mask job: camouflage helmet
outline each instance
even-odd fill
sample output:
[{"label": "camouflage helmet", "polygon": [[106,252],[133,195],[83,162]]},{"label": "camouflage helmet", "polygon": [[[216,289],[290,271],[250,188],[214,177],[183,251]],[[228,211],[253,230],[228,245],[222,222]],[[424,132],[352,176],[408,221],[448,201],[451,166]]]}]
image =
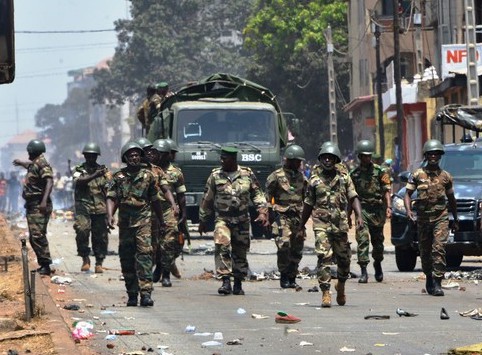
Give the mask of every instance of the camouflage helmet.
[{"label": "camouflage helmet", "polygon": [[129,151],[133,149],[137,149],[140,150],[142,156],[143,154],[144,156],[144,152],[140,145],[136,142],[134,141],[130,141],[128,142],[122,146],[121,151],[121,156],[122,162],[126,163],[125,154]]},{"label": "camouflage helmet", "polygon": [[159,139],[153,142],[153,149],[157,150],[158,152],[165,153],[170,153],[171,149],[171,147],[167,140],[163,139]]},{"label": "camouflage helmet", "polygon": [[341,155],[340,151],[338,147],[335,143],[331,142],[325,142],[321,147],[318,156],[319,161],[322,154],[329,154],[333,155],[337,157],[336,163],[340,163],[341,161]]},{"label": "camouflage helmet", "polygon": [[46,148],[44,142],[40,140],[36,139],[34,139],[30,141],[27,146],[27,152],[30,154],[37,154],[39,155],[46,152]]},{"label": "camouflage helmet", "polygon": [[371,141],[367,140],[362,140],[357,143],[356,148],[357,155],[361,154],[368,155],[373,155],[374,151],[374,145]]},{"label": "camouflage helmet", "polygon": [[143,149],[144,149],[152,147],[152,143],[146,138],[144,137],[140,137],[135,140],[135,142]]},{"label": "camouflage helmet", "polygon": [[179,149],[177,143],[173,140],[169,138],[165,139],[165,140],[170,146],[171,151],[178,152],[179,152]]},{"label": "camouflage helmet", "polygon": [[99,145],[93,142],[86,143],[82,151],[82,154],[88,153],[92,153],[96,154],[101,155],[101,151]]},{"label": "camouflage helmet", "polygon": [[295,159],[304,161],[305,159],[305,154],[303,149],[298,145],[291,145],[287,147],[284,153],[284,157],[287,159]]},{"label": "camouflage helmet", "polygon": [[431,140],[426,141],[423,147],[423,153],[424,155],[429,152],[438,151],[442,154],[445,154],[444,147],[440,141],[435,139],[431,139]]}]

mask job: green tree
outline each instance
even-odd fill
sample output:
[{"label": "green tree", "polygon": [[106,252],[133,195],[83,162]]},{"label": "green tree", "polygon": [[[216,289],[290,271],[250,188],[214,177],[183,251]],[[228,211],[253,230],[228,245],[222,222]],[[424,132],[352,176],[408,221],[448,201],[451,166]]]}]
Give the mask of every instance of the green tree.
[{"label": "green tree", "polygon": [[[333,46],[339,51],[344,52],[347,48],[347,3],[342,0],[258,0],[255,9],[244,31],[245,46],[252,56],[247,77],[268,87],[278,95],[283,109],[292,112],[302,120],[301,131],[304,146],[311,157],[315,157],[322,142],[329,139],[328,110],[328,86],[326,60],[326,41],[324,33],[329,24],[332,29]],[[348,66],[341,63],[335,63],[335,71],[342,95],[337,98],[339,130],[347,135],[346,130],[351,131],[349,122],[341,111],[342,97],[348,98]],[[351,148],[340,144],[341,148]]]},{"label": "green tree", "polygon": [[252,8],[252,0],[163,0],[147,0],[143,1],[131,1],[131,20],[120,20],[115,23],[119,43],[114,56],[107,69],[96,71],[95,76],[97,84],[93,91],[93,97],[99,102],[108,102],[112,104],[119,104],[132,97],[143,97],[148,83],[163,81],[168,81],[174,89],[179,85],[220,71],[243,75],[245,71],[247,59],[243,56],[243,47],[219,41],[221,37],[226,31],[235,30],[242,31]]}]

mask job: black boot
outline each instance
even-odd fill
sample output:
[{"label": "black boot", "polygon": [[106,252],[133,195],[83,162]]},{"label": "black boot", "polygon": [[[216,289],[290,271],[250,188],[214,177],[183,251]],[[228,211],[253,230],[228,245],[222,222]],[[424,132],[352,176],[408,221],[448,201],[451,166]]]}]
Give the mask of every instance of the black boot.
[{"label": "black boot", "polygon": [[160,265],[156,265],[155,270],[153,272],[153,282],[155,283],[160,281],[161,273],[161,269]]},{"label": "black boot", "polygon": [[172,285],[171,281],[170,280],[170,270],[163,270],[162,274],[162,278],[161,283],[162,283],[162,287],[171,287]]},{"label": "black boot", "polygon": [[242,288],[242,280],[237,278],[235,278],[234,281],[233,290],[233,294],[236,295],[245,295],[245,293],[243,289]]},{"label": "black boot", "polygon": [[136,293],[128,293],[128,296],[127,307],[134,307],[138,305],[138,294]]},{"label": "black boot", "polygon": [[223,283],[221,287],[218,290],[218,294],[225,295],[227,295],[231,294],[232,290],[230,281],[230,277],[223,277],[222,279]]},{"label": "black boot", "polygon": [[444,291],[442,290],[441,283],[442,278],[438,277],[437,277],[435,278],[434,279],[434,287],[432,295],[435,296],[444,296]]},{"label": "black boot", "polygon": [[358,283],[367,283],[368,279],[368,276],[366,266],[361,266],[361,273],[360,277],[358,281]]},{"label": "black boot", "polygon": [[47,264],[43,264],[45,265],[41,265],[41,267],[37,269],[37,272],[41,275],[43,275],[50,276],[52,272],[49,265]]},{"label": "black boot", "polygon": [[290,287],[289,278],[288,280],[288,275],[285,273],[281,273],[280,282],[280,287],[283,288],[288,288]]},{"label": "black boot", "polygon": [[375,278],[377,282],[382,282],[383,280],[383,273],[380,261],[374,261],[374,264],[373,264],[375,271]]},{"label": "black boot", "polygon": [[146,293],[141,295],[140,306],[145,307],[150,307],[154,305],[154,301],[151,299],[151,295],[148,293]]},{"label": "black boot", "polygon": [[296,289],[301,287],[296,283],[296,276],[292,276],[294,277],[289,277],[289,287],[291,288],[293,288]]},{"label": "black boot", "polygon": [[435,287],[433,278],[431,274],[427,275],[426,276],[426,290],[428,294],[433,295],[434,291],[434,287]]}]

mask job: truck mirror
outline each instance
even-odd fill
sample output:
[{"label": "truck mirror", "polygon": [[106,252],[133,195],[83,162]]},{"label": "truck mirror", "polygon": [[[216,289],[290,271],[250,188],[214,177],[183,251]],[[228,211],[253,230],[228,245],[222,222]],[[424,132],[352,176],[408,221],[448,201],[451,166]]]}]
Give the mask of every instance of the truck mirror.
[{"label": "truck mirror", "polygon": [[0,0],[0,84],[10,83],[13,82],[15,74],[14,43],[14,21],[13,0]]}]

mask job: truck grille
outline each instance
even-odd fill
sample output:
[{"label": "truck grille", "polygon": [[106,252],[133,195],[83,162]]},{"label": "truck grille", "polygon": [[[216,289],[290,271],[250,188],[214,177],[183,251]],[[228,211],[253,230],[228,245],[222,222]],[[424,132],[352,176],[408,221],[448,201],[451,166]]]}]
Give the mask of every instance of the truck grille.
[{"label": "truck grille", "polygon": [[457,199],[457,211],[460,213],[475,213],[476,209],[476,201],[472,199]]}]

